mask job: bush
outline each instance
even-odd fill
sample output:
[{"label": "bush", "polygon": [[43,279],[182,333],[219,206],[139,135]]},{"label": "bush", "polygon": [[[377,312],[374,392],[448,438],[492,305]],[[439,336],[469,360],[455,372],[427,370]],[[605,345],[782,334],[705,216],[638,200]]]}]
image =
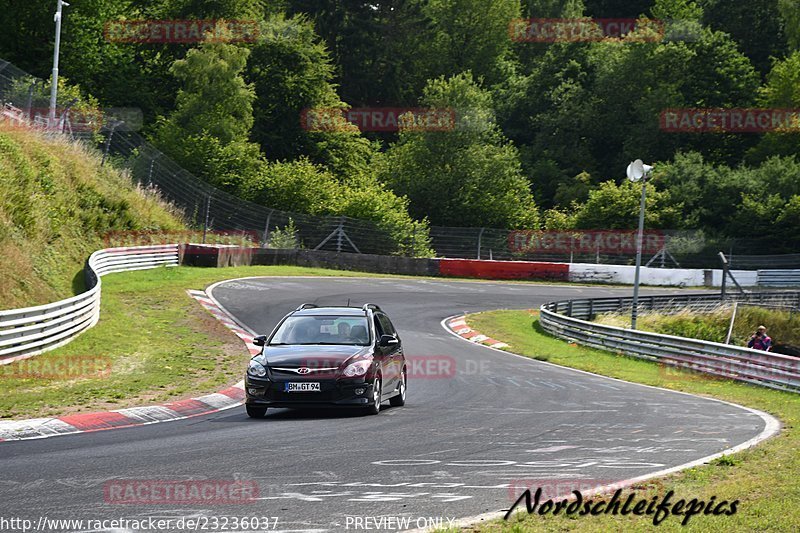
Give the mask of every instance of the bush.
[{"label": "bush", "polygon": [[266,247],[274,249],[298,249],[303,247],[299,237],[298,231],[292,219],[290,217],[288,224],[282,228],[277,228],[271,232],[270,232]]}]

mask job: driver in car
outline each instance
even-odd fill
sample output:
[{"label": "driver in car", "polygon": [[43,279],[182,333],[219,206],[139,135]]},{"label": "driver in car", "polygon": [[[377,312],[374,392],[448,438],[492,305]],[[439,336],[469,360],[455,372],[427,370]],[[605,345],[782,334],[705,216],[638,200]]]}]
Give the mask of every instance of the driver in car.
[{"label": "driver in car", "polygon": [[347,322],[340,322],[337,327],[338,331],[338,335],[340,339],[346,341],[350,339],[350,335],[351,327]]}]

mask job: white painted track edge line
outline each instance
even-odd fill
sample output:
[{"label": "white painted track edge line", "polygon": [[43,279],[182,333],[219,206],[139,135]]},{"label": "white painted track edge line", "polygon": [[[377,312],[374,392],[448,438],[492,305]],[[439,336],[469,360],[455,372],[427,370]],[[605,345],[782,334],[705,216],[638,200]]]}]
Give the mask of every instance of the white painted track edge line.
[{"label": "white painted track edge line", "polygon": [[[780,431],[781,425],[779,420],[767,413],[731,402],[719,399],[696,395],[691,393],[628,381],[535,359],[481,344],[472,343],[451,330],[447,325],[448,321],[463,316],[467,314],[456,314],[443,319],[439,324],[449,333],[462,341],[507,355],[523,359],[533,364],[542,364],[623,383],[692,397],[717,402],[736,407],[757,415],[764,421],[765,427],[760,434],[729,449],[686,463],[633,478],[621,481],[613,484],[613,488],[623,488],[639,482],[664,476],[707,463],[714,459],[750,448],[763,441],[775,435]],[[480,522],[499,519],[506,515],[505,511],[496,511],[459,519],[455,523],[460,527],[474,525]],[[587,496],[605,491],[610,486],[606,485],[586,491]],[[430,529],[422,529],[406,530],[411,533],[434,531]],[[519,510],[513,517],[520,514],[527,515],[526,510]]]},{"label": "white painted track edge line", "polygon": [[244,330],[254,336],[259,334],[242,322],[240,321],[215,298],[212,291],[219,285],[232,281],[247,279],[253,279],[251,278],[238,278],[231,280],[225,280],[217,282],[209,286],[205,289],[205,293],[208,298],[236,324]]}]

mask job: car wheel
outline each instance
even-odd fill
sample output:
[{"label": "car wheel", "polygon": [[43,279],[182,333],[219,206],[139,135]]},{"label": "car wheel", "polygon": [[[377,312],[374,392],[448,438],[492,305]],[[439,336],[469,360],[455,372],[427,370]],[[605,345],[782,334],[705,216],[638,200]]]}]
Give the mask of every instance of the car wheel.
[{"label": "car wheel", "polygon": [[253,405],[247,404],[246,407],[246,411],[249,417],[254,418],[264,418],[266,413],[267,409],[266,407],[261,407]]},{"label": "car wheel", "polygon": [[372,399],[373,404],[366,407],[365,414],[374,415],[378,414],[380,410],[382,391],[382,380],[379,374],[375,379],[373,386]]},{"label": "car wheel", "polygon": [[399,394],[389,399],[390,405],[394,407],[400,407],[405,405],[406,397],[407,380],[406,369],[404,368],[401,373],[398,389]]}]

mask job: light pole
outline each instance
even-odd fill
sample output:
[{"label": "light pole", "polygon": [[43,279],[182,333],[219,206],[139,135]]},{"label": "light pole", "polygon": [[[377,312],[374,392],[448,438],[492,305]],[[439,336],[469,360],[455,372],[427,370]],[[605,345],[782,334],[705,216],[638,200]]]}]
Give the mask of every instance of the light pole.
[{"label": "light pole", "polygon": [[58,66],[59,62],[61,26],[62,14],[62,7],[71,5],[61,0],[57,0],[57,10],[54,16],[54,20],[56,24],[56,29],[53,64],[52,75],[52,81],[50,103],[48,122],[48,128],[53,128],[55,123],[58,76],[59,70]]},{"label": "light pole", "polygon": [[629,164],[627,168],[627,177],[632,182],[642,181],[642,189],[640,205],[639,222],[638,232],[636,244],[636,261],[634,285],[631,316],[631,329],[635,330],[637,326],[638,302],[641,262],[643,242],[644,220],[646,196],[646,179],[652,167],[644,164],[639,158],[637,160]]}]

